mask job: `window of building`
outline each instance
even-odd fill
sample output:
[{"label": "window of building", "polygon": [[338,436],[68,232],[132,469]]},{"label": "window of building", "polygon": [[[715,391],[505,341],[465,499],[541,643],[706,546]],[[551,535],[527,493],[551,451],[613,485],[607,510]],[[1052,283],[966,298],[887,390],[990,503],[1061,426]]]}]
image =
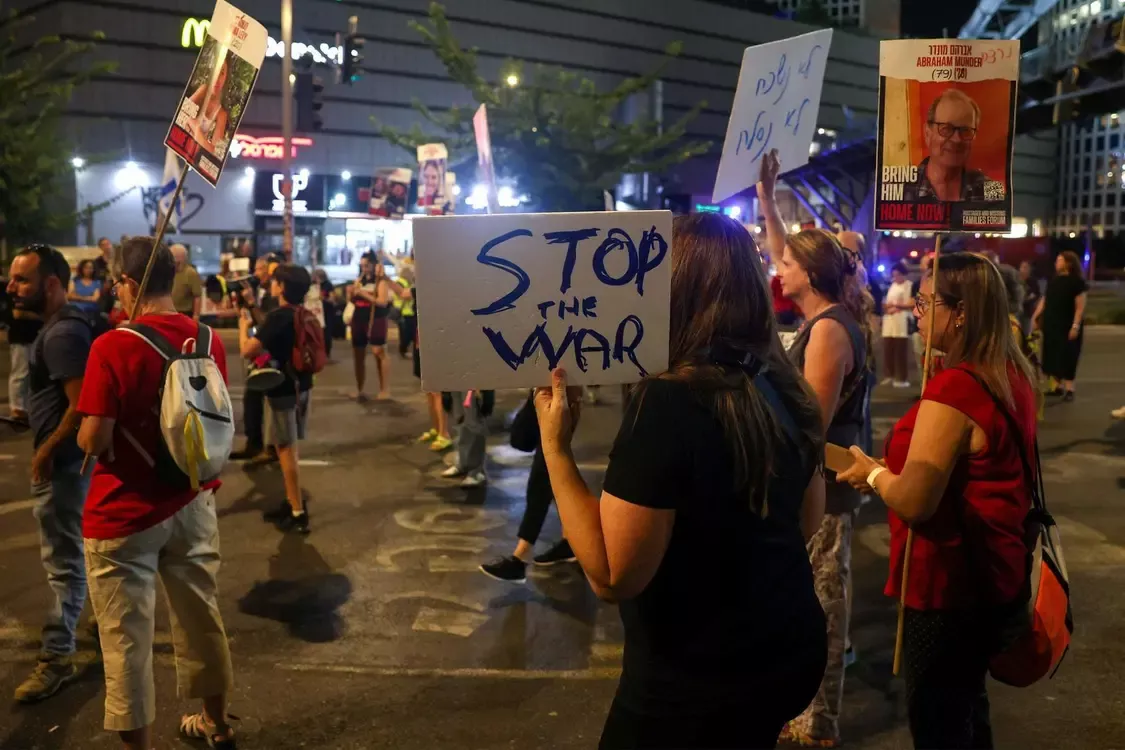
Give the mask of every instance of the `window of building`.
[{"label": "window of building", "polygon": [[1083,194],[1081,197],[1080,208],[1089,208],[1089,195]]},{"label": "window of building", "polygon": [[1093,208],[1102,208],[1102,194],[1095,194],[1093,197]]},{"label": "window of building", "polygon": [[1097,139],[1096,146],[1098,152],[1104,152],[1106,145],[1105,137],[1100,135]]},{"label": "window of building", "polygon": [[1120,133],[1114,133],[1109,136],[1109,149],[1115,149],[1119,148],[1120,144]]},{"label": "window of building", "polygon": [[1111,208],[1116,206],[1117,200],[1117,192],[1109,192],[1106,197],[1106,205]]}]

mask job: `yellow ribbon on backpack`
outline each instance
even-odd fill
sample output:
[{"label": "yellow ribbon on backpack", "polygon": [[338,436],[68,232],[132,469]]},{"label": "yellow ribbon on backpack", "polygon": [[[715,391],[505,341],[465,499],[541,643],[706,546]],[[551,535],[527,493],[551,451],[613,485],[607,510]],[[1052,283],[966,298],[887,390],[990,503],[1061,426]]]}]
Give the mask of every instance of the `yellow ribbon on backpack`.
[{"label": "yellow ribbon on backpack", "polygon": [[184,429],[185,449],[185,459],[187,466],[187,470],[192,490],[199,491],[199,464],[209,460],[204,441],[204,432],[202,422],[199,416],[194,410],[188,414]]}]

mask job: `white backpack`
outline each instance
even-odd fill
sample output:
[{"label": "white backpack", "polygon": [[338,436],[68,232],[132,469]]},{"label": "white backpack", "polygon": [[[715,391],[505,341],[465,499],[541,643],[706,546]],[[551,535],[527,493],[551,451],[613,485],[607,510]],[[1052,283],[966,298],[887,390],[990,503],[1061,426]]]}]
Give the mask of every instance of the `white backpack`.
[{"label": "white backpack", "polygon": [[161,481],[172,486],[197,490],[201,485],[216,479],[229,459],[234,439],[234,417],[232,403],[220,370],[210,354],[213,335],[211,328],[201,324],[196,339],[186,339],[180,351],[175,350],[162,335],[152,328],[141,324],[132,324],[119,329],[142,339],[165,360],[159,395],[159,421],[162,440],[155,460],[128,430],[122,433],[156,470]]}]

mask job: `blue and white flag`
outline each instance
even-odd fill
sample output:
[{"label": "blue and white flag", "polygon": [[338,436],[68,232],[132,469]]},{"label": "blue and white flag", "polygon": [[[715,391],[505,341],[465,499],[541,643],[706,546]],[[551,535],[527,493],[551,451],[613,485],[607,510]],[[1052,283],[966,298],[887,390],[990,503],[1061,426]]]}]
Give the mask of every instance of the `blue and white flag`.
[{"label": "blue and white flag", "polygon": [[[176,189],[176,183],[180,176],[181,164],[179,157],[170,149],[166,149],[166,157],[158,204],[160,215],[158,220],[168,213],[172,205],[172,199]],[[182,216],[183,206],[182,192],[174,211],[168,220],[167,231],[177,231],[178,223]]]}]

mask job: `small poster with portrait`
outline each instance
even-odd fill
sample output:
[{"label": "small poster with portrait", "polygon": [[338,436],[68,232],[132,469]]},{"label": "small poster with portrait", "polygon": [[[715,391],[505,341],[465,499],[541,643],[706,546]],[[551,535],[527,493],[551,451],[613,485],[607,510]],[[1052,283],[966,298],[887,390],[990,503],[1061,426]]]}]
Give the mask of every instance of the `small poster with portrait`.
[{"label": "small poster with portrait", "polygon": [[229,149],[245,111],[266,52],[268,36],[265,27],[256,20],[223,0],[217,0],[206,36],[180,101],[179,107],[165,140],[166,145],[214,187],[217,183],[229,155]]},{"label": "small poster with portrait", "polygon": [[410,169],[385,167],[376,169],[372,179],[368,207],[368,211],[370,215],[396,219],[401,219],[405,216],[412,173]]},{"label": "small poster with portrait", "polygon": [[446,212],[448,197],[446,191],[446,179],[448,152],[445,144],[437,143],[419,146],[417,150],[419,168],[417,206],[430,215],[440,215]]},{"label": "small poster with portrait", "polygon": [[1020,56],[1020,41],[947,39],[913,40],[882,41],[880,45],[880,72],[875,224],[878,230],[912,230],[1009,232],[1012,220],[1012,166]]}]

